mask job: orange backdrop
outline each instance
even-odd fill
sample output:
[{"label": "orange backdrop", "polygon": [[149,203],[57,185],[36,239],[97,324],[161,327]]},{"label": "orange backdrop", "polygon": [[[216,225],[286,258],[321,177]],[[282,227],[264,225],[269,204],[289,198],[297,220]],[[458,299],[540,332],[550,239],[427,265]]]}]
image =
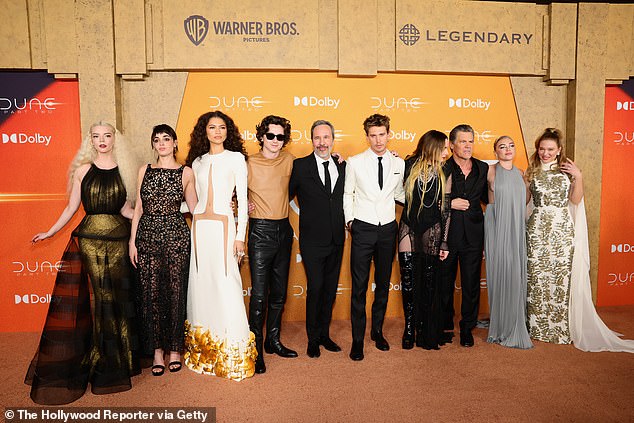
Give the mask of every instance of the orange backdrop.
[{"label": "orange backdrop", "polygon": [[630,215],[634,209],[634,195],[624,195],[624,187],[629,186],[632,166],[634,162],[634,80],[630,80],[619,86],[606,87],[603,157],[602,187],[597,305],[617,305],[634,304],[634,224]]},{"label": "orange backdrop", "polygon": [[30,241],[35,232],[46,231],[57,220],[66,203],[67,168],[80,143],[78,81],[56,81],[52,76],[45,73],[18,72],[2,72],[0,80],[0,134],[2,141],[0,148],[5,165],[0,172],[0,217],[3,222],[3,236],[0,245],[0,273],[2,277],[2,289],[0,297],[0,331],[41,331],[61,255],[73,229],[79,222],[83,214],[79,212],[69,224],[53,238],[32,246]]},{"label": "orange backdrop", "polygon": [[[525,169],[527,162],[525,148],[509,77],[476,76],[393,74],[380,74],[373,78],[343,78],[329,72],[191,72],[188,78],[177,126],[177,132],[180,140],[187,140],[198,117],[208,111],[220,109],[232,117],[239,128],[250,154],[257,152],[260,148],[255,138],[255,127],[265,115],[274,114],[288,118],[292,124],[292,142],[286,148],[298,158],[312,152],[309,129],[314,120],[325,119],[333,123],[336,130],[335,150],[345,157],[356,154],[368,148],[362,125],[364,119],[372,113],[388,114],[391,119],[390,148],[404,157],[414,150],[419,138],[428,130],[435,129],[448,133],[456,124],[469,123],[475,130],[475,156],[484,160],[494,160],[493,142],[499,135],[509,135],[516,141],[517,153],[516,166]],[[290,218],[295,233],[286,306],[284,316],[288,320],[305,320],[306,280],[298,244],[298,208],[294,203]],[[349,319],[351,281],[349,265],[349,239],[346,244],[337,298],[333,315],[335,319]],[[391,280],[391,291],[387,313],[388,317],[402,315],[400,285],[399,264],[395,262]],[[250,291],[248,263],[241,268],[246,304]],[[481,311],[487,312],[486,282],[483,269]],[[183,161],[188,151],[181,149],[179,158]],[[456,303],[460,300],[459,282],[456,291]],[[374,295],[368,290],[369,299]]]}]

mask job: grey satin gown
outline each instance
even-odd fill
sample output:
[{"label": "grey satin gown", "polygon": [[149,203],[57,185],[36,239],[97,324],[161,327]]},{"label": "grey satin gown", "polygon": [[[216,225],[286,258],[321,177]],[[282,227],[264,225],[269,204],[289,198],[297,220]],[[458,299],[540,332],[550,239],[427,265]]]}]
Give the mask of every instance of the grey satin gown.
[{"label": "grey satin gown", "polygon": [[521,173],[515,166],[510,171],[497,164],[494,185],[494,203],[488,205],[485,215],[485,257],[490,315],[490,324],[487,342],[496,343],[508,347],[527,349],[533,346],[528,333],[526,321],[527,269],[525,222],[526,204],[526,189]]}]

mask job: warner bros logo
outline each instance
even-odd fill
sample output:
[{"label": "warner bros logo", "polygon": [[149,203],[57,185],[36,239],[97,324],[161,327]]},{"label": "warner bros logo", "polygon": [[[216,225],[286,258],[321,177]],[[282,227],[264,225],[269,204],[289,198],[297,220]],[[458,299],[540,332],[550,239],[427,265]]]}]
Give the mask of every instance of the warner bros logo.
[{"label": "warner bros logo", "polygon": [[192,15],[184,20],[184,29],[187,36],[192,43],[197,46],[200,45],[205,38],[208,32],[209,26],[209,21],[202,16],[198,15]]}]

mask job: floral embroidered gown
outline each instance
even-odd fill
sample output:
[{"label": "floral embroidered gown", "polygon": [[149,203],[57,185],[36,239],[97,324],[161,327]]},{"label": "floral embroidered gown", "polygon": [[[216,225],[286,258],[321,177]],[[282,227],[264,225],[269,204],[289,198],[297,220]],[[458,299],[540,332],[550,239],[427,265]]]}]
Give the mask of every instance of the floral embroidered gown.
[{"label": "floral embroidered gown", "polygon": [[558,170],[552,170],[546,164],[535,174],[529,186],[535,208],[526,225],[527,235],[528,272],[527,295],[527,318],[531,338],[547,342],[562,344],[571,344],[569,322],[569,307],[570,285],[573,251],[574,229],[568,206],[568,200],[571,183],[568,176]]}]

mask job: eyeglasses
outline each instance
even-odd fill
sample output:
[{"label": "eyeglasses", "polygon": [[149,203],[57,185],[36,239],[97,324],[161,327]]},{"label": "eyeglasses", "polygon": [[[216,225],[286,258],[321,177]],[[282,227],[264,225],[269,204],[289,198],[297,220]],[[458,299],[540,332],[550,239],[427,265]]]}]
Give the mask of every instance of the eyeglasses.
[{"label": "eyeglasses", "polygon": [[278,141],[284,141],[285,136],[284,134],[280,134],[266,133],[265,135],[268,140],[272,140],[276,137]]}]

